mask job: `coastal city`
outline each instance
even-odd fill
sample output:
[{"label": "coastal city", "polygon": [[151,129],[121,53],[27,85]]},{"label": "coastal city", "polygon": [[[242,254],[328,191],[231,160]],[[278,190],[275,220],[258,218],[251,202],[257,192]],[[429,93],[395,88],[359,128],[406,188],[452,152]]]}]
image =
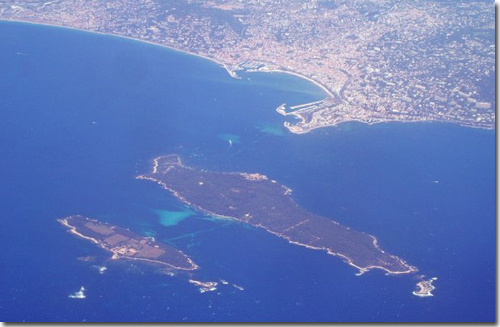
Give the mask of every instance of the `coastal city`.
[{"label": "coastal city", "polygon": [[495,24],[493,4],[484,2],[459,2],[376,0],[367,1],[313,0],[306,2],[298,0],[231,0],[211,1],[207,0],[141,1],[76,0],[30,1],[13,0],[0,3],[0,20],[14,20],[48,24],[128,37],[155,43],[212,59],[224,66],[233,77],[238,77],[238,71],[280,71],[299,75],[312,81],[324,90],[325,100],[295,107],[283,106],[277,111],[284,115],[299,118],[286,120],[285,125],[293,133],[305,133],[315,129],[349,121],[372,123],[391,121],[406,122],[430,121],[449,122],[471,127],[492,129],[495,125],[495,104],[494,87],[495,65]]}]

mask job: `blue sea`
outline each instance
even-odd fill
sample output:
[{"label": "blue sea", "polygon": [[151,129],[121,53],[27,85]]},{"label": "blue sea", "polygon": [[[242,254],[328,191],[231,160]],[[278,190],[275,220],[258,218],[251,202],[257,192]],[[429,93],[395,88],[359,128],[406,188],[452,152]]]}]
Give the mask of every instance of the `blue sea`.
[{"label": "blue sea", "polygon": [[[0,220],[0,321],[300,321],[354,322],[361,321],[495,321],[495,132],[439,123],[388,123],[369,126],[357,123],[347,123],[301,135],[292,134],[282,127],[283,117],[274,111],[281,104],[295,105],[324,98],[321,88],[295,76],[275,73],[246,73],[236,80],[215,62],[160,47],[126,39],[45,26],[0,22]],[[154,183],[134,179],[137,175],[150,171],[153,157],[174,153],[180,154],[184,162],[199,169],[262,173],[293,189],[293,199],[306,209],[377,237],[381,248],[404,259],[427,278],[436,277],[434,297],[420,298],[411,294],[418,279],[415,275],[387,276],[379,270],[356,276],[357,271],[337,258],[291,244],[264,231],[235,222],[213,218],[188,207]],[[202,268],[192,274],[178,273],[169,277],[154,267],[123,261],[110,261],[106,252],[68,233],[55,219],[74,214],[81,214],[127,228],[180,248]],[[220,282],[216,291],[202,293],[189,279]],[[84,286],[85,299],[68,298]]]}]

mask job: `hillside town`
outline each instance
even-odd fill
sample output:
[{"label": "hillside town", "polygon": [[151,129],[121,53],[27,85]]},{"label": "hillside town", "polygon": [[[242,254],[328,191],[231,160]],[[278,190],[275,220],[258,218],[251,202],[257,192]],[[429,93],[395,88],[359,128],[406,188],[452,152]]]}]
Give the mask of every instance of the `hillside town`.
[{"label": "hillside town", "polygon": [[216,60],[237,78],[238,71],[279,71],[293,73],[311,80],[324,90],[325,100],[309,105],[282,108],[281,114],[298,118],[284,124],[293,133],[305,133],[315,129],[349,121],[372,123],[391,121],[408,122],[428,121],[449,122],[466,126],[491,129],[495,127],[495,12],[493,2],[462,2],[379,0],[362,1],[342,0],[186,0],[163,1],[159,0],[55,0],[51,1],[14,0],[0,3],[0,20],[13,20],[48,24],[128,37],[159,44]]}]

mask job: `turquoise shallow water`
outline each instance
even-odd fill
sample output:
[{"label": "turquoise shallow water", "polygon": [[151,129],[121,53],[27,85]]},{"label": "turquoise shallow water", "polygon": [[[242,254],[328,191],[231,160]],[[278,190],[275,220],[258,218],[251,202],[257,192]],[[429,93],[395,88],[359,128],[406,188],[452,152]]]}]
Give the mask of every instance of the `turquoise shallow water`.
[{"label": "turquoise shallow water", "polygon": [[261,124],[256,127],[261,131],[261,132],[276,136],[284,136],[285,134],[284,127],[281,125],[283,124],[273,124],[275,125],[269,124]]},{"label": "turquoise shallow water", "polygon": [[166,227],[178,225],[181,221],[194,215],[195,214],[190,208],[186,208],[185,210],[179,211],[157,210],[155,211],[159,217],[159,220],[162,225]]},{"label": "turquoise shallow water", "polygon": [[[284,74],[243,74],[241,81],[229,77],[227,72],[212,62],[129,40],[48,27],[0,22],[0,106],[2,114],[0,125],[1,241],[0,321],[447,321],[490,321],[494,320],[495,207],[494,132],[436,123],[363,125],[354,122],[297,136],[279,128],[284,119],[274,109],[284,102],[293,105],[321,99],[323,95],[313,84]],[[387,276],[375,270],[357,278],[355,270],[338,259],[321,252],[295,246],[265,232],[236,222],[209,217],[186,207],[156,184],[138,180],[134,177],[150,170],[153,157],[178,152],[185,163],[204,170],[261,172],[293,189],[293,197],[302,207],[377,237],[382,248],[403,258],[429,277],[437,277],[435,297],[422,299],[412,295],[416,280],[411,276]],[[192,274],[165,275],[153,267],[127,262],[110,262],[104,252],[66,232],[54,219],[72,214],[84,214],[169,243],[191,256],[202,269]],[[219,284],[218,291],[203,293],[186,281],[190,278],[206,281],[228,280],[228,285]],[[67,298],[84,286],[86,299]],[[94,266],[108,267],[102,275]],[[90,255],[92,262],[77,260]],[[231,284],[243,286],[243,292]]]}]

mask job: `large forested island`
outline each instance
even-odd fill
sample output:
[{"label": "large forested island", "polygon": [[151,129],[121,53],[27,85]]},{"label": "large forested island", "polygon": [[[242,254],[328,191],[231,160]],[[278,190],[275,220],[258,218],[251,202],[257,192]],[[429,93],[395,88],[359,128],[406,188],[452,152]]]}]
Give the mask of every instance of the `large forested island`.
[{"label": "large forested island", "polygon": [[289,108],[281,114],[296,116],[298,121],[284,124],[293,133],[305,133],[314,129],[353,120],[369,123],[392,121],[429,121],[452,122],[471,127],[494,128],[495,124],[495,14],[493,2],[477,1],[377,0],[362,1],[328,0],[273,0],[259,1],[223,0],[219,1],[203,0],[131,0],[121,1],[99,0],[11,0],[0,2],[0,20],[15,20],[56,25],[127,37],[155,43],[212,59],[222,64],[235,77],[238,70],[282,71],[299,75],[314,82],[325,90],[325,99],[316,103]]},{"label": "large forested island", "polygon": [[136,234],[127,229],[101,222],[97,220],[78,215],[75,215],[57,220],[63,225],[67,227],[71,233],[91,242],[108,251],[113,253],[112,259],[122,259],[137,260],[145,262],[167,266],[167,268],[185,270],[194,270],[199,267],[187,256],[179,250],[173,247]]},{"label": "large forested island", "polygon": [[390,274],[403,274],[415,272],[417,269],[396,256],[388,254],[378,247],[376,238],[365,233],[352,230],[329,219],[309,212],[297,205],[290,196],[290,189],[260,174],[217,172],[210,172],[196,169],[183,165],[178,155],[161,156],[155,159],[153,170],[150,174],[141,175],[136,178],[157,182],[184,202],[209,214],[223,218],[230,218],[263,229],[292,243],[316,250],[325,250],[328,254],[340,257],[348,264],[357,268],[361,274],[371,269],[381,269]]}]

